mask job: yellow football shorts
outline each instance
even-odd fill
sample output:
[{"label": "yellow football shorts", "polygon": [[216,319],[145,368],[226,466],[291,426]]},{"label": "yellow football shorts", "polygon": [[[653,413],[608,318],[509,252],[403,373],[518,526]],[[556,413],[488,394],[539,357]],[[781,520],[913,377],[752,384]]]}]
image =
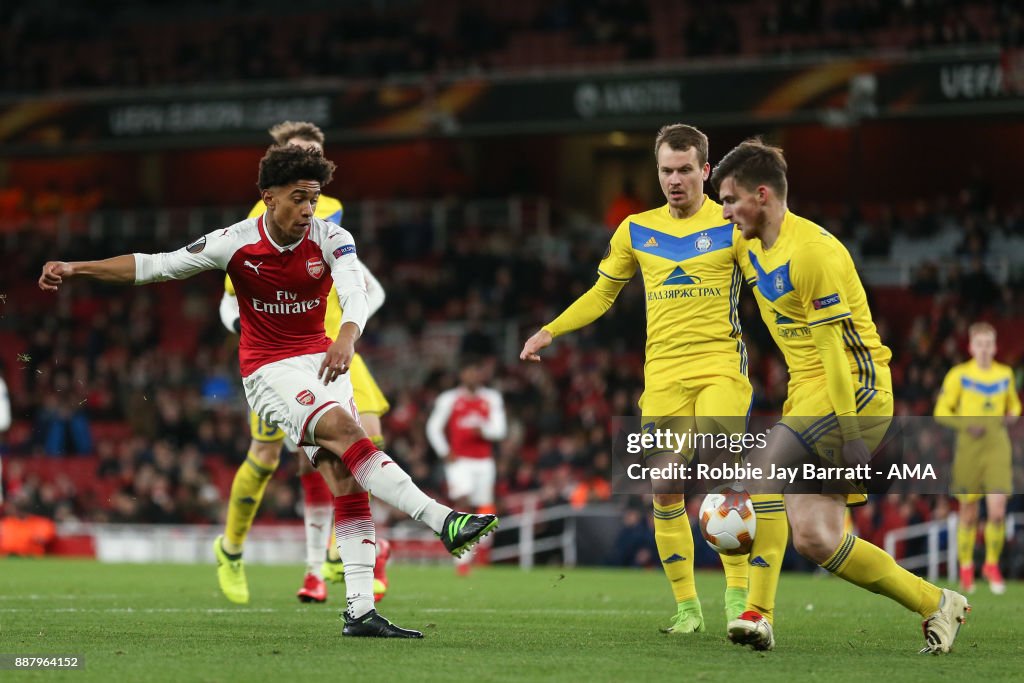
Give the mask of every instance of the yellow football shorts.
[{"label": "yellow football shorts", "polygon": [[[647,367],[645,374],[645,389],[639,401],[645,430],[667,428],[678,434],[690,431],[700,434],[744,434],[752,402],[752,388],[747,378],[734,369],[723,368],[719,374],[708,374],[697,377],[680,377],[669,368],[658,372]],[[687,448],[679,453],[687,463],[692,461],[695,449]],[[678,371],[679,363],[673,367]]]},{"label": "yellow football shorts", "polygon": [[957,446],[952,468],[951,491],[961,502],[976,502],[989,493],[1011,494],[1013,477],[1012,466],[1012,450],[1008,434],[1004,428],[980,439],[975,438],[963,433],[958,435]]},{"label": "yellow football shorts", "polygon": [[[823,378],[819,381],[802,384],[788,396],[780,423],[792,430],[809,454],[817,456],[826,463],[843,466],[842,455],[843,440],[838,419],[834,413],[827,389],[826,382]],[[877,388],[869,389],[854,380],[858,422],[863,439],[871,452],[876,451],[882,443],[892,421],[894,408],[893,394],[889,391]],[[847,504],[851,506],[864,504],[868,499],[863,485],[857,482],[848,482],[856,490],[847,494]],[[835,486],[837,482],[826,482],[831,486]]]},{"label": "yellow football shorts", "polygon": [[[357,410],[361,413],[374,414],[380,416],[386,414],[390,408],[389,403],[373,377],[361,355],[357,353],[353,358],[349,371],[353,388],[353,395]],[[272,427],[268,425],[254,412],[250,410],[250,432],[253,440],[261,442],[272,443],[285,440],[286,434],[276,426]]]}]

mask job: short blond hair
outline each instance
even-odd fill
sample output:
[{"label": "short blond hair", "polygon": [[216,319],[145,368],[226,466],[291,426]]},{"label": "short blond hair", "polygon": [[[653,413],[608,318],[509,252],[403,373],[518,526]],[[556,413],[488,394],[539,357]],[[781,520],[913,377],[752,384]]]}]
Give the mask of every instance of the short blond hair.
[{"label": "short blond hair", "polygon": [[296,137],[305,140],[318,143],[321,147],[324,145],[325,137],[323,132],[318,126],[311,122],[291,121],[285,121],[270,128],[269,132],[276,144],[281,145],[288,144],[288,141]]},{"label": "short blond hair", "polygon": [[968,330],[969,338],[973,339],[976,336],[986,334],[991,334],[994,339],[996,336],[996,330],[993,325],[987,322],[975,322],[969,326]]}]

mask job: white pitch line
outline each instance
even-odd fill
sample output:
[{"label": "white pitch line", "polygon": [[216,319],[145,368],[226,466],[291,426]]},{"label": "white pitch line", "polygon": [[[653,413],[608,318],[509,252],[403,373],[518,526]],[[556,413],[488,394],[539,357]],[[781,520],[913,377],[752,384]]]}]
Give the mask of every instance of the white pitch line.
[{"label": "white pitch line", "polygon": [[60,600],[97,599],[122,599],[143,597],[143,594],[111,594],[89,593],[87,594],[20,594],[0,595],[0,601],[33,600],[43,600],[56,599]]}]

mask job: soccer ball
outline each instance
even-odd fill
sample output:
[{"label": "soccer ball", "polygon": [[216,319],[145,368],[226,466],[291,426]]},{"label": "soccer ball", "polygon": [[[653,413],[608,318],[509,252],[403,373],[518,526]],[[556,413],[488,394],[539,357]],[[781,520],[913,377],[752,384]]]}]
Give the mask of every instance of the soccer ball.
[{"label": "soccer ball", "polygon": [[750,552],[756,531],[756,518],[749,494],[741,488],[726,486],[713,491],[706,496],[699,510],[699,527],[702,536],[712,549],[723,555],[742,555]]}]

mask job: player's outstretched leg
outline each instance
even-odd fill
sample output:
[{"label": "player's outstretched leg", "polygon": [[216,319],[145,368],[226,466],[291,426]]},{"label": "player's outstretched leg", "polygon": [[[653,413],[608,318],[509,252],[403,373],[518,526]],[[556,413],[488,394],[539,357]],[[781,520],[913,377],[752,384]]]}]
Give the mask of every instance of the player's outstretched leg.
[{"label": "player's outstretched leg", "polygon": [[498,518],[492,514],[477,514],[452,511],[445,519],[439,534],[444,545],[448,552],[457,558],[462,556],[465,552],[498,527]]},{"label": "player's outstretched leg", "polygon": [[226,553],[222,546],[224,536],[218,536],[213,542],[213,549],[217,564],[218,583],[222,592],[229,601],[238,604],[245,604],[249,602],[250,597],[241,553],[233,554]]},{"label": "player's outstretched leg", "polygon": [[[416,486],[407,473],[384,452],[377,449],[370,440],[364,437],[357,440],[343,451],[340,459],[361,487],[382,501],[404,512],[414,519],[423,522],[439,535],[448,552],[458,557],[499,526],[497,516],[457,512],[431,498]],[[340,411],[331,411],[321,422],[332,414]],[[318,435],[321,424],[316,427]]]}]

